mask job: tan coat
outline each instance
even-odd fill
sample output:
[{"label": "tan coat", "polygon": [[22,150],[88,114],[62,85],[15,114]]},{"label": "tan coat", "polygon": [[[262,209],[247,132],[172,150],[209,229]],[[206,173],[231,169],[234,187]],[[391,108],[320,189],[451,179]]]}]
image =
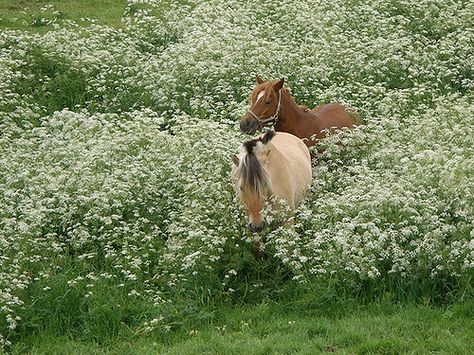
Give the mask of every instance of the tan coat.
[{"label": "tan coat", "polygon": [[294,209],[301,203],[310,187],[312,178],[311,159],[308,149],[301,139],[291,134],[283,132],[278,132],[272,140],[265,147],[269,150],[268,157],[262,165],[269,176],[272,183],[272,193],[277,197],[286,200],[290,207]]},{"label": "tan coat", "polygon": [[232,173],[236,182],[237,191],[240,199],[248,211],[249,215],[249,229],[254,230],[260,230],[263,224],[262,209],[266,198],[272,195],[287,202],[293,210],[301,203],[310,188],[312,177],[311,158],[308,149],[301,139],[289,133],[277,132],[266,144],[262,144],[262,136],[246,143],[254,143],[253,153],[258,161],[257,165],[263,167],[263,178],[254,184],[258,188],[250,189],[241,181],[246,181],[238,176],[248,151],[244,144],[238,157],[234,157],[234,163]]}]

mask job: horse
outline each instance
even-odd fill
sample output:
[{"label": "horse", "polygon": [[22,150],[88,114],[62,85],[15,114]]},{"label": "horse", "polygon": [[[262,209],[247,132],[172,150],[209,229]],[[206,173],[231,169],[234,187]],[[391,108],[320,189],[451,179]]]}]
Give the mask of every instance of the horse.
[{"label": "horse", "polygon": [[334,132],[345,127],[351,128],[355,125],[360,124],[360,119],[356,114],[348,111],[343,105],[332,103],[319,106],[311,110],[304,106],[298,105],[287,89],[283,87],[284,83],[284,79],[273,81],[265,81],[257,74],[257,85],[252,92],[250,99],[251,101],[251,106],[241,119],[240,124],[241,131],[250,135],[254,134],[268,124],[273,124],[275,131],[282,132],[288,132],[304,140],[307,147],[314,146],[317,140],[325,137],[328,132]]},{"label": "horse", "polygon": [[239,155],[233,155],[232,176],[234,180],[236,191],[241,202],[248,211],[249,219],[248,228],[253,234],[263,231],[264,225],[262,210],[266,199],[272,195],[279,199],[286,201],[289,207],[293,210],[301,203],[310,188],[312,177],[311,159],[308,149],[301,139],[289,133],[269,131],[263,135],[242,144]]}]

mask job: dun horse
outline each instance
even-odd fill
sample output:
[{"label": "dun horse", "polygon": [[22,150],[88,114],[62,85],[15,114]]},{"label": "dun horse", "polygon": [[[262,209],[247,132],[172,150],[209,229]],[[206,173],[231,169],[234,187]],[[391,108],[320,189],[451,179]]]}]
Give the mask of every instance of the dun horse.
[{"label": "dun horse", "polygon": [[296,208],[303,199],[309,189],[312,177],[311,160],[309,152],[302,140],[291,134],[269,131],[263,136],[246,142],[242,145],[239,156],[233,155],[233,164],[232,175],[236,183],[236,190],[242,203],[247,209],[249,216],[248,228],[253,232],[260,232],[264,227],[262,211],[266,198],[273,194],[277,198],[285,200],[292,209]]},{"label": "dun horse", "polygon": [[332,131],[341,129],[345,127],[351,128],[356,124],[360,123],[358,118],[355,114],[348,112],[344,106],[340,104],[325,104],[310,110],[306,107],[297,105],[294,99],[286,88],[283,89],[284,79],[277,81],[265,81],[257,75],[257,85],[251,95],[251,107],[243,117],[240,122],[240,128],[244,133],[253,134],[258,130],[263,128],[265,125],[273,123],[275,131],[290,133],[300,138],[305,140],[306,145],[309,147],[315,144],[313,136],[319,139],[324,137],[326,130]]}]

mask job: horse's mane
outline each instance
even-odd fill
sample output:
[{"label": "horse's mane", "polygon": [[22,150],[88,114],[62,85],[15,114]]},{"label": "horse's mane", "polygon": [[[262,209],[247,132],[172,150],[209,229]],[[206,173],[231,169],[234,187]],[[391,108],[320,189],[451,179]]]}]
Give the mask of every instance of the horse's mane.
[{"label": "horse's mane", "polygon": [[[252,91],[250,99],[251,99],[251,102],[255,102],[258,94],[260,92],[275,84],[277,80],[273,81],[267,81],[261,84],[260,84]],[[304,105],[298,105],[288,89],[283,87],[282,90],[281,88],[283,94],[287,94],[289,97],[301,111],[305,112],[310,111],[308,107]]]},{"label": "horse's mane", "polygon": [[244,152],[243,158],[241,160],[237,169],[237,178],[242,188],[256,194],[260,197],[264,195],[265,189],[270,185],[270,181],[268,175],[261,164],[256,155],[256,153],[266,145],[274,137],[275,133],[274,131],[268,131],[266,134],[259,138],[247,141],[242,145]]}]

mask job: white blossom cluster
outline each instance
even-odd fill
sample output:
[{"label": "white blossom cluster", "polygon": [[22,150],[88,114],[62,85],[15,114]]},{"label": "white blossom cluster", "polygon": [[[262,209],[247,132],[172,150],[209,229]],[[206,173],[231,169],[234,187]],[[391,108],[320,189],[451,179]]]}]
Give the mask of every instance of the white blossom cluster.
[{"label": "white blossom cluster", "polygon": [[[474,264],[474,32],[472,25],[474,6],[466,1],[372,1],[366,2],[328,1],[253,1],[185,1],[129,0],[122,30],[96,25],[82,28],[66,23],[43,35],[2,29],[0,36],[0,346],[6,346],[36,303],[56,291],[59,280],[89,303],[99,302],[103,286],[112,289],[124,299],[143,300],[158,308],[173,301],[173,293],[186,292],[232,295],[246,278],[239,275],[259,270],[250,250],[254,238],[245,229],[246,217],[235,196],[229,174],[232,155],[246,138],[238,131],[238,120],[249,105],[248,99],[257,73],[267,78],[285,77],[298,103],[311,107],[327,102],[344,102],[363,117],[364,127],[327,138],[318,147],[322,153],[314,165],[314,180],[310,195],[296,213],[294,225],[271,223],[265,233],[264,251],[293,273],[295,279],[303,282],[319,275],[380,280],[392,276],[404,279],[472,276]],[[172,329],[159,310],[143,323],[142,332]]]}]

